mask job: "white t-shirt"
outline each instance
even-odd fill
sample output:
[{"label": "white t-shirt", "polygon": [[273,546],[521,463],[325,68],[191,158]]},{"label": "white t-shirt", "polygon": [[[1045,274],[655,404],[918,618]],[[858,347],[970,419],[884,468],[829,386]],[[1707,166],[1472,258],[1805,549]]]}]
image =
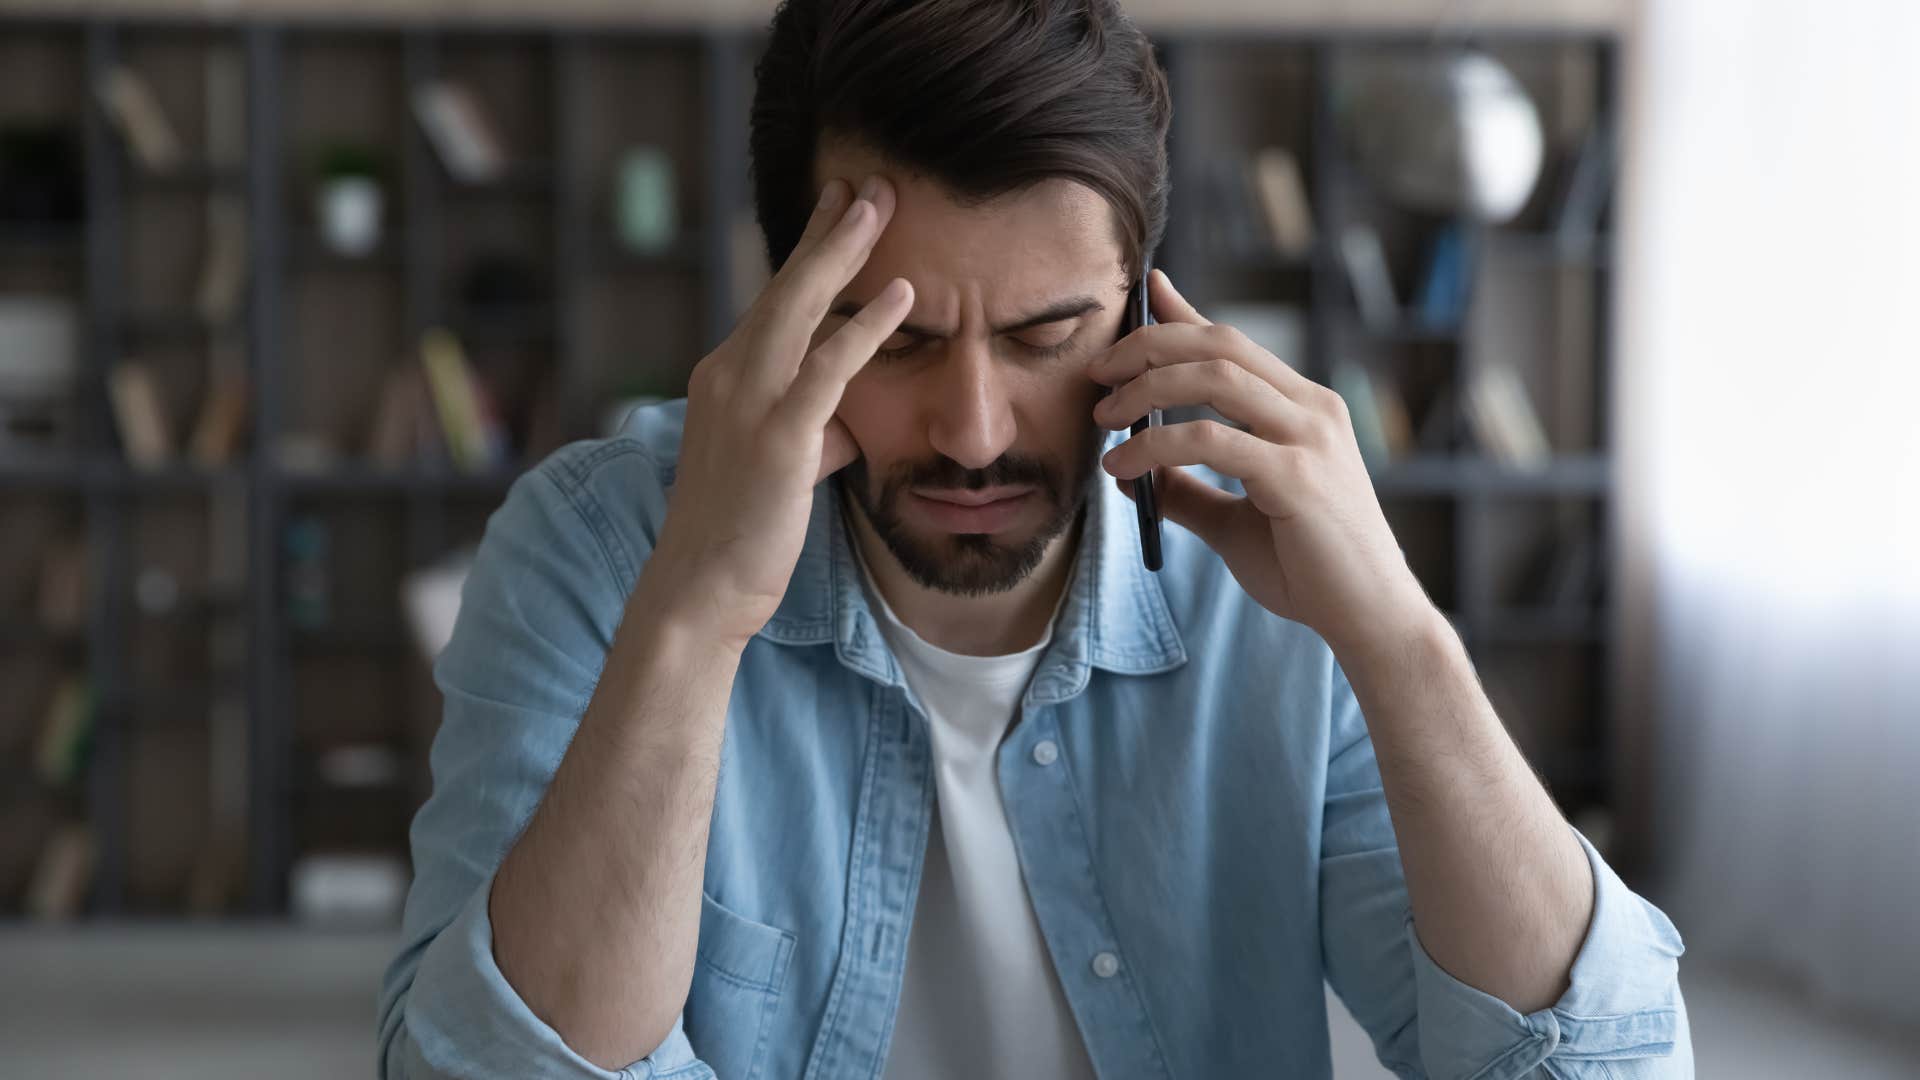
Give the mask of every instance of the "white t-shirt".
[{"label": "white t-shirt", "polygon": [[1049,957],[1024,884],[997,784],[994,755],[1015,716],[1017,705],[1052,636],[1058,602],[1043,639],[1031,648],[1005,656],[979,657],[956,654],[929,644],[894,616],[862,560],[861,565],[882,632],[928,716],[937,801],[910,936],[901,1000],[883,1080],[952,1080],[1020,1076],[1094,1080],[1094,1072]]}]

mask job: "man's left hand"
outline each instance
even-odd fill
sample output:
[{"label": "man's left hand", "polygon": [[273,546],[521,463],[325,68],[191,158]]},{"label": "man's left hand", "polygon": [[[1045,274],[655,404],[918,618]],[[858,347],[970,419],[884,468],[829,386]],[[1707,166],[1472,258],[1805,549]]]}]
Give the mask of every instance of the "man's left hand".
[{"label": "man's left hand", "polygon": [[[1154,408],[1207,406],[1246,431],[1210,418],[1148,428],[1108,452],[1101,463],[1131,498],[1133,479],[1152,469],[1162,514],[1195,533],[1221,556],[1244,590],[1266,609],[1314,629],[1337,650],[1427,628],[1437,613],[1401,553],[1377,498],[1341,396],[1310,380],[1230,326],[1211,323],[1182,298],[1163,271],[1150,274],[1150,301],[1157,324],[1140,328],[1089,359],[1088,377],[1115,390],[1095,407],[1093,418],[1105,429],[1124,429]],[[1177,467],[1202,464],[1242,482],[1246,496],[1226,492]]]}]

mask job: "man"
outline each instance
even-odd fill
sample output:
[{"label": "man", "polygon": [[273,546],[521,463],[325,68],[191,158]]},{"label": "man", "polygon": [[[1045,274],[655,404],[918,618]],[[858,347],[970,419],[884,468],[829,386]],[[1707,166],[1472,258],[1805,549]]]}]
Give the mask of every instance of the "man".
[{"label": "man", "polygon": [[[1338,398],[1190,306],[1162,273],[1148,279],[1158,325],[1120,336],[1125,291],[1164,229],[1169,100],[1147,42],[1108,0],[787,0],[774,17],[751,133],[758,208],[777,274],[729,339],[696,366],[686,400],[636,412],[619,437],[566,447],[517,484],[488,527],[452,642],[435,668],[447,709],[432,755],[436,790],[413,824],[416,880],[381,1004],[381,1070],[388,1077],[1326,1077],[1330,1071],[1323,982],[1330,982],[1399,1076],[1691,1076],[1676,933],[1566,824],[1501,727],[1456,636],[1413,578],[1383,518]],[[1152,469],[1167,518],[1164,570],[1146,571],[1127,491]],[[1196,420],[1123,437],[1150,407],[1209,405],[1233,424]]]}]

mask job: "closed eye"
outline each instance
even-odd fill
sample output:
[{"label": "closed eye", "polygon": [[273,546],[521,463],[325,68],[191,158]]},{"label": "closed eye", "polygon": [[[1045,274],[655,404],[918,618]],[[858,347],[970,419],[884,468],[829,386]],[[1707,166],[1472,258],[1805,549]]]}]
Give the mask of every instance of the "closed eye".
[{"label": "closed eye", "polygon": [[[930,339],[908,334],[896,334],[876,350],[875,357],[887,359],[902,359],[919,350]],[[1019,339],[1014,339],[1015,345],[1030,356],[1043,360],[1055,358],[1069,351],[1073,346],[1076,335],[1071,334],[1057,342],[1045,345],[1038,345]]]}]

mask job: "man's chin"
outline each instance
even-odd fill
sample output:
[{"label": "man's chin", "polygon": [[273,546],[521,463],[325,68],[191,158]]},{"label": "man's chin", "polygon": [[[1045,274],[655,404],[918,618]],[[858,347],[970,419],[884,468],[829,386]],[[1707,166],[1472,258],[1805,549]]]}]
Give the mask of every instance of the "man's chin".
[{"label": "man's chin", "polygon": [[974,596],[1001,593],[1012,589],[1031,576],[1045,552],[1047,541],[1030,529],[1022,536],[922,532],[921,530],[883,530],[882,539],[893,556],[920,586],[955,595]]}]

